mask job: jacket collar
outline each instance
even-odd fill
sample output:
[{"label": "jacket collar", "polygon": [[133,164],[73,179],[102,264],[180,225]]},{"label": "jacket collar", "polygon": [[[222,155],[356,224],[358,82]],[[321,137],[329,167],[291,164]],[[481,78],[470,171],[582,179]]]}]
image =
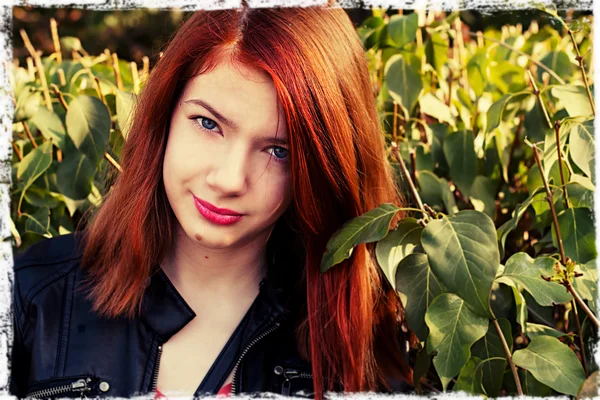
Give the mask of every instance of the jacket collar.
[{"label": "jacket collar", "polygon": [[[196,315],[177,290],[162,269],[158,268],[151,277],[142,301],[141,318],[157,335],[163,343],[167,341],[193,319]],[[277,320],[285,319],[291,311],[285,306],[287,297],[282,288],[278,287],[267,277],[260,282],[259,294],[251,307],[250,324],[244,336],[247,340]]]}]

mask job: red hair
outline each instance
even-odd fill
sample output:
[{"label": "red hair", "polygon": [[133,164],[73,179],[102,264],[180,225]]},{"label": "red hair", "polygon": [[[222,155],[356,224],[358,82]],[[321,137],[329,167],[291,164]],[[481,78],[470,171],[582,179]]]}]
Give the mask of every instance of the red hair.
[{"label": "red hair", "polygon": [[292,253],[299,256],[302,293],[296,299],[301,306],[297,335],[299,352],[312,363],[316,399],[336,384],[346,392],[377,390],[389,386],[389,379],[412,381],[412,375],[399,340],[399,324],[403,319],[401,302],[375,263],[373,245],[358,245],[349,258],[324,274],[320,274],[320,261],[329,237],[346,221],[386,202],[404,206],[404,201],[396,187],[385,155],[383,134],[374,99],[364,50],[349,18],[343,9],[331,5],[324,7],[199,11],[193,14],[177,32],[152,71],[141,93],[127,140],[122,148],[121,161],[122,171],[88,226],[82,263],[90,275],[90,297],[97,312],[110,317],[121,315],[134,316],[139,310],[147,279],[173,243],[175,216],[167,200],[162,180],[162,167],[172,109],[186,83],[195,75],[208,71],[219,63],[225,54],[240,64],[267,72],[273,80],[288,126],[294,201],[275,229],[287,230]]}]

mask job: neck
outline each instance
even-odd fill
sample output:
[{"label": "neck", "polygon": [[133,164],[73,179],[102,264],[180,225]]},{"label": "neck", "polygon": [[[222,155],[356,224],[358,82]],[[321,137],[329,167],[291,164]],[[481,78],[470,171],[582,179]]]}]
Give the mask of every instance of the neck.
[{"label": "neck", "polygon": [[260,281],[266,276],[267,268],[266,245],[269,235],[257,239],[241,246],[221,249],[210,249],[202,246],[190,239],[178,224],[173,246],[161,264],[162,269],[189,305],[196,311],[203,305],[214,303],[215,299],[235,298],[241,301],[255,298],[258,293]]}]

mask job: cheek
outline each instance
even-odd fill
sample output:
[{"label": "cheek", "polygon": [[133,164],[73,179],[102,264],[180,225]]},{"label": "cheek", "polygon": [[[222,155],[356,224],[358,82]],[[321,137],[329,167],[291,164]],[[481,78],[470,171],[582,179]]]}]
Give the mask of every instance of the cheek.
[{"label": "cheek", "polygon": [[291,200],[291,177],[288,171],[284,174],[280,173],[273,173],[265,174],[268,179],[261,179],[261,186],[259,189],[260,194],[257,200],[262,206],[264,212],[272,215],[281,214],[288,206]]}]

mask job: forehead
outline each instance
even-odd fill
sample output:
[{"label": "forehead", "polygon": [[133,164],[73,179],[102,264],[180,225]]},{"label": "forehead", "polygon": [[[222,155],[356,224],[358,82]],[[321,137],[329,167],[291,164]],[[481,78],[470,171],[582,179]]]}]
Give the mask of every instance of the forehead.
[{"label": "forehead", "polygon": [[186,83],[179,102],[180,106],[197,108],[201,112],[201,107],[185,104],[188,100],[199,99],[208,104],[229,120],[233,121],[241,129],[251,131],[257,131],[257,134],[263,135],[272,133],[274,137],[279,120],[279,130],[277,136],[281,136],[286,131],[284,114],[278,100],[277,92],[270,76],[264,71],[249,68],[241,64],[228,61],[221,61],[211,70],[196,76]]}]

